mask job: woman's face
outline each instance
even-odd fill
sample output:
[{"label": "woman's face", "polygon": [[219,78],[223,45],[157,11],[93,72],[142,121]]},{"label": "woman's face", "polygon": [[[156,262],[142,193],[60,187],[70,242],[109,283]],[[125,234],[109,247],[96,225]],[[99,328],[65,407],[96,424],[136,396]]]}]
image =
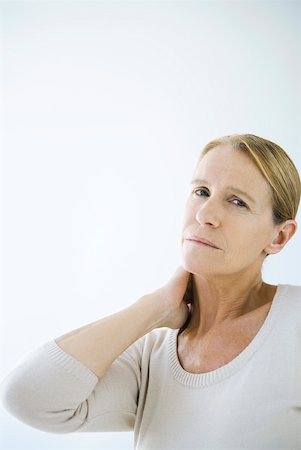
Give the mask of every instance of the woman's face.
[{"label": "woman's face", "polygon": [[[211,275],[226,275],[238,273],[252,267],[256,270],[260,269],[266,254],[264,250],[272,241],[275,234],[275,227],[272,220],[272,205],[271,188],[252,160],[246,155],[228,145],[221,145],[209,151],[199,163],[194,174],[190,192],[186,203],[182,236],[182,247],[183,267],[193,273],[207,273]],[[199,245],[187,239],[192,235],[211,241],[218,249]],[[243,190],[245,194],[238,192]]]}]

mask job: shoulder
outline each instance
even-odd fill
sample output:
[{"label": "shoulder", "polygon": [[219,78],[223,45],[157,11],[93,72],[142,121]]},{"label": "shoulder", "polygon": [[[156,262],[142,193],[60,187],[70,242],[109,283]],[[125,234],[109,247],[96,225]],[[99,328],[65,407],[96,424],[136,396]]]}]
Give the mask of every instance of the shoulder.
[{"label": "shoulder", "polygon": [[282,284],[279,285],[278,298],[278,302],[279,306],[282,311],[282,318],[286,318],[291,321],[300,323],[301,327],[301,285]]},{"label": "shoulder", "polygon": [[137,341],[137,344],[140,340],[140,345],[143,345],[143,347],[145,351],[147,350],[151,351],[151,350],[165,346],[169,340],[170,334],[173,330],[167,327],[163,327],[161,328],[157,328],[153,330],[145,335],[141,339]]},{"label": "shoulder", "polygon": [[159,351],[168,346],[169,339],[172,329],[165,327],[157,328],[146,334],[139,339],[130,346],[125,352],[129,354],[136,360],[141,360],[142,357],[147,359],[151,357],[155,353]]},{"label": "shoulder", "polygon": [[155,346],[160,345],[159,346],[168,341],[170,333],[173,330],[167,327],[163,327],[161,328],[157,328],[149,332],[140,338],[131,345],[127,350],[128,352],[131,348],[132,350],[140,353],[146,348],[151,348]]},{"label": "shoulder", "polygon": [[279,285],[280,289],[280,294],[284,297],[300,305],[301,303],[301,285],[284,284],[280,284],[282,285]]}]

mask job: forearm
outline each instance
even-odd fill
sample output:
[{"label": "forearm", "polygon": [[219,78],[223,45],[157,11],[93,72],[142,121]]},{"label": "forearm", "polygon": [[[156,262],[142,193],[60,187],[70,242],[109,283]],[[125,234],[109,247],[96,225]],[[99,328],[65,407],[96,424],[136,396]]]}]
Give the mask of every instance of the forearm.
[{"label": "forearm", "polygon": [[129,347],[133,343],[141,337],[152,330],[161,326],[162,320],[162,312],[158,310],[158,305],[152,299],[150,294],[142,297],[132,305],[114,314],[74,330],[55,339],[58,346],[90,369],[100,378],[104,375],[115,359]]},{"label": "forearm", "polygon": [[[42,430],[57,432],[68,432],[85,429],[97,417],[98,422],[97,429],[103,431],[114,429],[127,430],[133,426],[136,411],[140,377],[139,356],[142,352],[143,342],[138,342],[127,354],[125,350],[153,329],[163,327],[180,328],[188,317],[187,304],[183,301],[189,273],[179,268],[166,285],[144,296],[128,307],[114,314],[76,329],[46,343],[34,351],[10,372],[1,385],[1,399],[7,410],[23,422]],[[113,414],[111,423],[107,422],[106,414],[109,410]],[[119,361],[113,364],[119,356]]]}]

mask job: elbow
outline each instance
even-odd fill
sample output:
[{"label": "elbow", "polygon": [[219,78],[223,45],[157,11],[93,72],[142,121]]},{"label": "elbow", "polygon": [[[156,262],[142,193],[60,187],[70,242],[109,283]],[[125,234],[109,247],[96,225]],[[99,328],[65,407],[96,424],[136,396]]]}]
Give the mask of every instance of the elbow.
[{"label": "elbow", "polygon": [[5,411],[18,420],[25,424],[41,431],[58,434],[75,432],[85,424],[88,406],[86,400],[75,409],[69,408],[57,410],[56,408],[50,409],[45,406],[47,402],[43,404],[43,400],[36,395],[33,384],[30,388],[25,384],[15,383],[12,377],[7,376],[0,384],[0,401]]}]

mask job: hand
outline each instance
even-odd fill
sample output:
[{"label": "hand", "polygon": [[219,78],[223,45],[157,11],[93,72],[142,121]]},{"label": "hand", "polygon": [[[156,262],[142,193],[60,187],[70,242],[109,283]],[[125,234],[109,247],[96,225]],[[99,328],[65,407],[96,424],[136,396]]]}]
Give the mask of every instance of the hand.
[{"label": "hand", "polygon": [[166,284],[162,287],[151,293],[152,301],[155,301],[162,309],[162,321],[160,322],[160,326],[176,329],[183,327],[190,318],[190,314],[193,302],[192,293],[192,274],[188,272],[180,265],[177,270]]}]

